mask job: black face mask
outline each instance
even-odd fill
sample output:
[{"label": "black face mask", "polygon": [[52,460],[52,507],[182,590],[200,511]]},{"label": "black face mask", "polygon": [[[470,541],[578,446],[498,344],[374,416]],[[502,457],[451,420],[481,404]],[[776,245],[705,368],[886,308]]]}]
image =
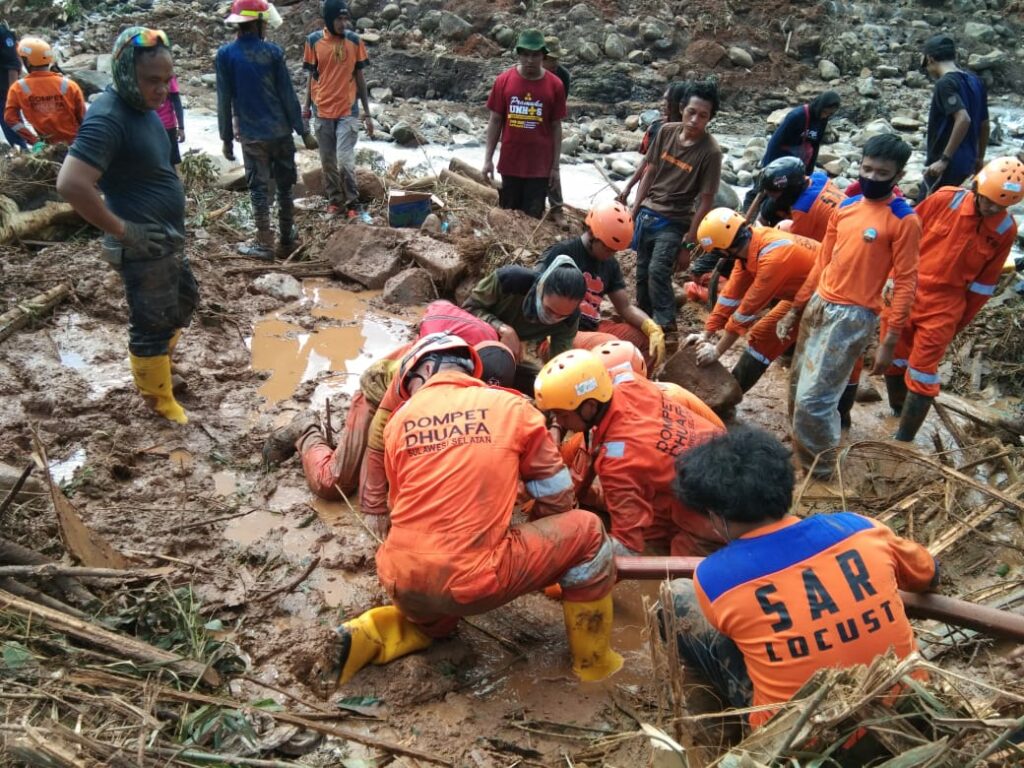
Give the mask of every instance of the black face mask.
[{"label": "black face mask", "polygon": [[881,200],[886,198],[892,194],[892,191],[896,184],[896,178],[884,181],[868,179],[863,176],[859,176],[859,180],[863,197],[870,200]]}]

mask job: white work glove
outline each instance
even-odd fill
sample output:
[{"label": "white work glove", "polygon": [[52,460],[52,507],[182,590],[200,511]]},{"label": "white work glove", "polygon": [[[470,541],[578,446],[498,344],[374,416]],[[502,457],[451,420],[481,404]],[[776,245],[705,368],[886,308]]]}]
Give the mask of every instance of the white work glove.
[{"label": "white work glove", "polygon": [[718,360],[719,356],[716,345],[709,342],[703,342],[698,347],[695,355],[698,366],[706,366]]},{"label": "white work glove", "polygon": [[785,341],[788,337],[796,321],[797,317],[796,313],[791,310],[779,320],[776,326],[776,335],[780,340]]},{"label": "white work glove", "polygon": [[696,333],[692,333],[686,336],[683,343],[683,346],[690,346],[708,342],[710,339],[710,335],[706,332],[700,332]]}]

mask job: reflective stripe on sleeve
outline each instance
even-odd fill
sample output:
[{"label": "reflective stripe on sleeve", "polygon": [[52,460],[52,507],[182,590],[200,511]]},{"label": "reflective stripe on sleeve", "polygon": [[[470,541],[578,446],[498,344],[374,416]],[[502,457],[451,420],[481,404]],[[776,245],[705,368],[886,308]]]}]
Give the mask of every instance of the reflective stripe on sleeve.
[{"label": "reflective stripe on sleeve", "polygon": [[742,301],[739,299],[734,299],[723,296],[719,296],[717,301],[725,306],[732,307],[738,307]]},{"label": "reflective stripe on sleeve", "polygon": [[923,384],[936,385],[940,383],[940,376],[936,373],[934,374],[923,372],[913,368],[909,368],[909,374],[912,379]]},{"label": "reflective stripe on sleeve", "polygon": [[977,294],[989,296],[993,295],[997,286],[996,284],[986,284],[975,281],[969,285],[969,291]]},{"label": "reflective stripe on sleeve", "polygon": [[563,467],[555,475],[545,478],[529,480],[525,483],[526,489],[532,498],[537,499],[558,494],[566,490],[572,490],[572,481],[568,469]]}]

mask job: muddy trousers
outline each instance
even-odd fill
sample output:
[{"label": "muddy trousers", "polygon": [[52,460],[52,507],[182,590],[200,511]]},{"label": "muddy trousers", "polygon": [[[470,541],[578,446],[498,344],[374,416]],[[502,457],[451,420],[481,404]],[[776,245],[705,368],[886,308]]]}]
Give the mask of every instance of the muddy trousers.
[{"label": "muddy trousers", "polygon": [[[886,376],[903,376],[908,390],[927,397],[937,397],[940,392],[939,366],[948,347],[954,338],[966,310],[966,300],[962,291],[945,295],[927,295],[919,292],[910,317],[902,332],[894,350],[892,365],[886,370]],[[883,314],[879,335],[881,341],[887,333],[886,319]]]},{"label": "muddy trousers", "polygon": [[332,450],[325,442],[317,442],[302,451],[301,458],[304,474],[310,490],[318,497],[330,500],[340,499],[338,488],[347,495],[353,493],[358,487],[361,467],[366,449],[370,425],[377,408],[359,391],[353,396],[348,412],[344,430],[340,436],[336,448]]},{"label": "muddy trousers", "polygon": [[162,255],[154,258],[139,252],[122,249],[119,270],[123,280],[129,316],[129,351],[137,357],[154,357],[168,354],[170,341],[178,330],[188,326],[199,299],[198,287],[187,257],[180,245],[168,248]]},{"label": "muddy trousers", "polygon": [[289,135],[278,139],[262,141],[241,141],[243,161],[256,227],[259,232],[268,232],[270,228],[270,183],[275,183],[279,212],[279,234],[283,241],[291,241],[294,222],[293,188],[297,180],[297,172],[295,162],[295,147],[293,138]]},{"label": "muddy trousers", "polygon": [[316,128],[325,189],[324,193],[329,203],[354,209],[358,200],[358,189],[355,171],[355,149],[357,141],[360,121],[358,117],[350,116],[335,119],[317,118]]},{"label": "muddy trousers", "polygon": [[663,328],[667,329],[676,327],[676,305],[673,287],[673,277],[679,249],[688,224],[672,222],[652,232],[649,228],[642,229],[637,245],[636,288],[637,305]]},{"label": "muddy trousers", "polygon": [[876,333],[877,317],[871,310],[861,306],[832,303],[814,294],[803,313],[792,371],[795,392],[793,416],[793,436],[797,454],[804,466],[810,467],[816,456],[829,451],[819,459],[815,472],[822,475],[830,474],[835,458],[831,453],[839,445],[841,430],[838,403],[859,361]]},{"label": "muddy trousers", "polygon": [[447,636],[453,632],[460,618],[484,613],[508,603],[520,596],[540,591],[557,582],[562,587],[564,600],[572,602],[595,601],[610,594],[615,581],[612,547],[599,518],[591,512],[575,509],[511,527],[495,544],[487,562],[487,570],[458,574],[458,563],[449,558],[439,561],[433,556],[424,556],[423,534],[393,528],[377,554],[378,573],[382,585],[402,614],[427,635],[435,638]]}]

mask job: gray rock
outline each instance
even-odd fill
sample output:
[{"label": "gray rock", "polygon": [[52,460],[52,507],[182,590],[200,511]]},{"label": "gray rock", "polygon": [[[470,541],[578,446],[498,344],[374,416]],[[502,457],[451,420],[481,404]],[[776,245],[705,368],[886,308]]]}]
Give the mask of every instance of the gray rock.
[{"label": "gray rock", "polygon": [[405,121],[398,121],[392,127],[389,133],[398,144],[415,147],[427,143],[418,131]]},{"label": "gray rock", "polygon": [[845,173],[849,166],[849,162],[844,158],[840,158],[823,165],[824,169],[832,176],[839,176]]},{"label": "gray rock", "polygon": [[72,80],[78,84],[86,97],[99,93],[108,87],[113,82],[111,74],[91,70],[79,69],[77,70],[65,70],[65,72]]},{"label": "gray rock", "polygon": [[456,147],[463,148],[477,147],[482,145],[480,138],[476,135],[464,133],[457,133],[452,138],[452,142]]},{"label": "gray rock", "polygon": [[476,128],[473,122],[465,112],[459,112],[449,117],[448,121],[450,126],[455,129],[464,133],[470,134],[475,132]]},{"label": "gray rock", "polygon": [[458,40],[465,40],[473,31],[472,25],[467,21],[461,17],[451,12],[443,11],[439,22],[438,31],[441,36],[449,39]]},{"label": "gray rock", "polygon": [[721,173],[721,180],[722,182],[730,185],[738,183],[738,176],[730,167],[723,166]]},{"label": "gray rock", "polygon": [[597,45],[589,41],[582,41],[578,47],[577,54],[581,60],[587,63],[595,63],[601,59],[601,50]]},{"label": "gray rock", "polygon": [[357,19],[355,23],[356,28],[361,31],[373,28],[375,27],[375,23],[373,19],[364,16]]},{"label": "gray rock", "polygon": [[644,41],[650,43],[666,37],[667,30],[663,24],[655,20],[651,20],[641,25],[639,30],[641,36]]},{"label": "gray rock", "polygon": [[826,81],[830,81],[839,78],[841,75],[839,68],[835,63],[827,59],[820,59],[818,66],[819,76]]},{"label": "gray rock", "polygon": [[720,181],[719,187],[714,200],[714,207],[726,207],[734,209],[738,209],[740,205],[740,200],[738,194],[724,179]]},{"label": "gray rock", "polygon": [[975,42],[991,42],[996,38],[997,34],[995,28],[991,25],[972,21],[968,21],[964,26],[964,37]]},{"label": "gray rock", "polygon": [[431,34],[437,32],[439,28],[442,14],[439,10],[431,9],[422,15],[418,23],[419,30],[426,34]]},{"label": "gray rock", "polygon": [[466,265],[453,245],[449,243],[421,235],[409,242],[406,249],[409,256],[414,260],[417,265],[427,271],[434,283],[443,290],[452,290],[466,271]]},{"label": "gray rock", "polygon": [[201,74],[200,79],[204,86],[211,88],[214,88],[216,85],[216,74],[214,73]]},{"label": "gray rock", "polygon": [[606,56],[614,60],[621,60],[626,57],[628,50],[628,41],[622,36],[615,33],[608,34],[604,41],[604,51]]},{"label": "gray rock", "polygon": [[398,18],[401,14],[401,9],[396,3],[388,3],[380,10],[380,17],[385,21],[392,21]]},{"label": "gray rock", "polygon": [[919,120],[903,115],[897,115],[892,118],[891,123],[892,127],[899,131],[916,132],[922,128],[922,124]]},{"label": "gray rock", "polygon": [[994,68],[1006,60],[1006,54],[997,49],[985,54],[970,54],[968,61],[968,67],[976,71],[982,71]]},{"label": "gray rock", "polygon": [[920,72],[916,71],[909,72],[904,79],[904,84],[908,87],[918,89],[930,88],[931,84],[927,76]]},{"label": "gray rock", "polygon": [[736,46],[728,47],[727,53],[729,60],[735,65],[740,67],[749,68],[753,67],[754,62],[751,54],[743,48]]},{"label": "gray rock", "polygon": [[426,304],[438,297],[429,273],[420,267],[412,267],[403,270],[388,279],[384,286],[381,298],[388,303],[406,306],[412,306]]},{"label": "gray rock", "polygon": [[394,98],[393,92],[390,88],[378,87],[370,88],[370,96],[373,101],[384,104],[393,102]]},{"label": "gray rock", "polygon": [[856,85],[857,92],[862,96],[869,98],[877,98],[881,95],[873,77],[869,76],[867,77],[858,79]]},{"label": "gray rock", "polygon": [[900,68],[890,65],[878,65],[874,71],[875,76],[882,79],[891,78],[896,78],[900,76]]},{"label": "gray rock", "polygon": [[508,26],[503,24],[499,24],[492,29],[491,36],[498,44],[504,48],[510,48],[515,44],[517,37],[516,32]]},{"label": "gray rock", "polygon": [[651,44],[651,48],[657,52],[664,53],[672,50],[675,46],[675,41],[670,36],[658,39]]},{"label": "gray rock", "polygon": [[258,293],[270,296],[283,302],[298,300],[303,294],[301,283],[292,275],[279,273],[269,273],[260,276],[253,281],[252,287]]},{"label": "gray rock", "polygon": [[640,116],[634,114],[626,117],[624,121],[624,126],[627,130],[631,131],[635,131],[639,127],[640,123]]},{"label": "gray rock", "polygon": [[576,134],[563,137],[561,149],[562,154],[571,156],[578,153],[581,145],[581,137]]},{"label": "gray rock", "polygon": [[360,35],[361,40],[367,45],[378,45],[381,40],[381,36],[379,33],[371,31],[363,31]]},{"label": "gray rock", "polygon": [[740,171],[737,175],[737,184],[744,187],[753,185],[754,175],[749,171]]},{"label": "gray rock", "polygon": [[630,51],[627,55],[627,61],[632,64],[638,65],[642,65],[650,62],[651,56],[647,51],[637,49]]},{"label": "gray rock", "polygon": [[578,3],[570,8],[566,15],[567,20],[574,25],[578,25],[598,18],[595,12],[587,3]]},{"label": "gray rock", "polygon": [[610,169],[613,173],[623,177],[627,177],[632,176],[636,169],[634,165],[623,159],[617,159],[612,161]]},{"label": "gray rock", "polygon": [[104,53],[105,54],[100,54],[96,57],[95,66],[95,71],[104,73],[112,74],[112,64],[113,58],[112,54]]}]

